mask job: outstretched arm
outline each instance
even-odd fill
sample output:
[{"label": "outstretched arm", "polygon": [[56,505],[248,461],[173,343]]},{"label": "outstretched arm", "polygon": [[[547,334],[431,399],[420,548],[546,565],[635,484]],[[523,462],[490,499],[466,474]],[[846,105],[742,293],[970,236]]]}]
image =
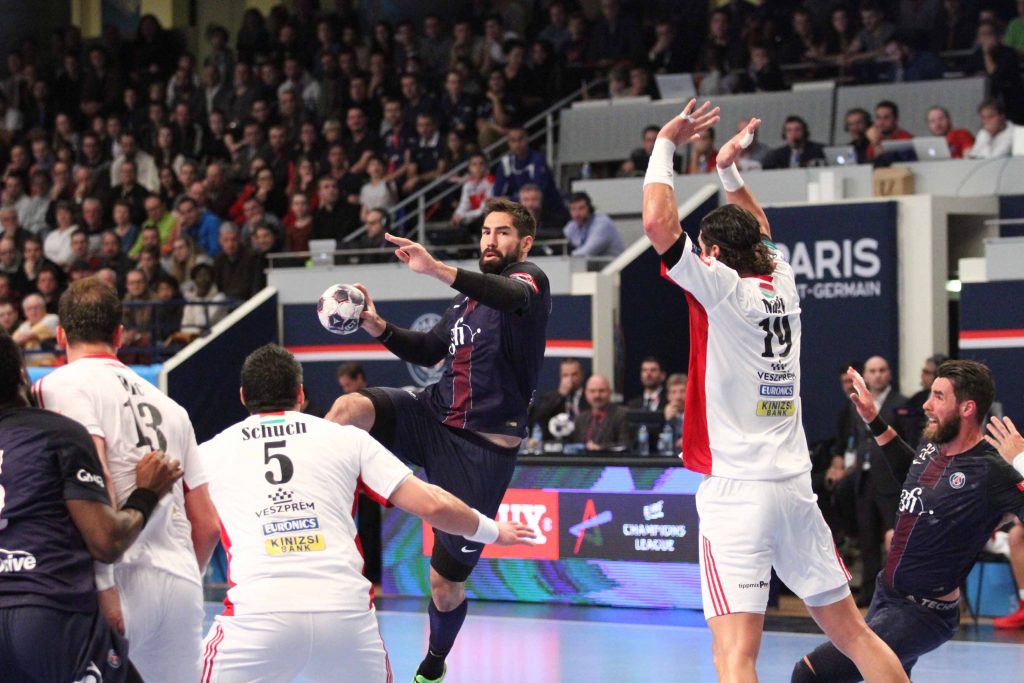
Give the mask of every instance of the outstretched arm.
[{"label": "outstretched arm", "polygon": [[745,129],[736,134],[732,139],[725,143],[719,151],[716,161],[720,178],[726,191],[726,199],[728,203],[737,205],[747,210],[757,219],[761,233],[766,239],[771,239],[771,232],[768,220],[761,206],[741,178],[735,165],[735,161],[740,158],[742,151],[753,142],[754,134],[761,123],[761,119],[753,118]]},{"label": "outstretched arm", "polygon": [[663,254],[676,243],[682,233],[676,201],[673,180],[673,158],[676,146],[692,141],[704,130],[715,125],[719,119],[718,108],[711,109],[709,101],[695,109],[696,99],[691,99],[684,108],[681,114],[674,117],[663,126],[655,143],[644,182],[642,211],[644,231],[659,255]]},{"label": "outstretched arm", "polygon": [[988,443],[995,447],[1003,458],[1024,476],[1024,438],[1019,432],[1010,418],[1005,416],[1001,418],[993,415],[987,428],[989,433],[983,437]]}]

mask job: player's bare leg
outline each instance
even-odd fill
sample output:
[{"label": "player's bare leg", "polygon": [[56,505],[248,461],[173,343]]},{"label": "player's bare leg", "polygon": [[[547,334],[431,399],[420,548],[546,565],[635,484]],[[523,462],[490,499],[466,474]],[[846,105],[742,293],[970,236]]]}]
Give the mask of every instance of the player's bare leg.
[{"label": "player's bare leg", "polygon": [[707,622],[713,638],[712,646],[714,663],[720,683],[751,683],[757,681],[756,662],[759,651],[764,622],[764,615],[756,613],[735,613],[710,618]]},{"label": "player's bare leg", "polygon": [[351,425],[368,432],[372,429],[375,419],[375,411],[371,400],[365,395],[356,392],[340,396],[334,403],[325,417],[329,420],[344,425]]},{"label": "player's bare leg", "polygon": [[428,652],[418,669],[413,683],[427,683],[443,680],[446,668],[444,661],[451,649],[467,613],[467,608],[464,582],[457,582],[444,578],[432,566],[429,573],[432,603],[428,610],[430,621],[430,634]]},{"label": "player's bare leg", "polygon": [[899,660],[889,647],[869,628],[851,596],[829,605],[814,607],[808,606],[808,610],[819,626],[835,646],[855,664],[867,683],[904,683],[909,680]]}]

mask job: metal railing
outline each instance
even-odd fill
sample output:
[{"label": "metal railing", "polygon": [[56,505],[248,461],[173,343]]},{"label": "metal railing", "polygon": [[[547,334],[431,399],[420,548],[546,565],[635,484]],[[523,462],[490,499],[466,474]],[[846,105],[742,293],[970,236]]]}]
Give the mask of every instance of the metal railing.
[{"label": "metal railing", "polygon": [[[417,242],[429,245],[426,232],[427,226],[426,213],[429,206],[445,199],[462,188],[462,175],[468,168],[468,161],[464,161],[388,209],[389,213],[394,217],[393,228],[401,234],[415,233]],[[579,89],[564,97],[520,126],[526,131],[530,144],[543,136],[545,153],[549,167],[555,168],[555,133],[558,123],[557,114],[561,109],[575,101],[585,98],[592,89],[603,84],[605,79],[597,79],[585,82]],[[490,169],[496,168],[501,158],[493,158],[494,153],[508,145],[505,136],[482,150],[490,161]],[[350,242],[364,235],[367,227],[364,225],[343,238],[342,242]],[[417,222],[412,229],[405,226],[413,220]]]}]

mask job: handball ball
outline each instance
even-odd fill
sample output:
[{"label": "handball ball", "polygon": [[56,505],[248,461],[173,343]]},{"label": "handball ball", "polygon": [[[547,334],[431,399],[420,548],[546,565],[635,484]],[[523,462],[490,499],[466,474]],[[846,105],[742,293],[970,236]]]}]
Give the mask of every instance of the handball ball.
[{"label": "handball ball", "polygon": [[363,293],[354,286],[345,284],[337,284],[330,287],[321,295],[317,307],[317,312],[320,322],[325,329],[335,334],[344,335],[350,334],[358,330],[360,326],[360,317],[364,309],[365,301]]},{"label": "handball ball", "polygon": [[554,416],[549,420],[548,427],[550,433],[558,439],[566,438],[571,435],[574,430],[575,425],[568,413],[562,412]]}]

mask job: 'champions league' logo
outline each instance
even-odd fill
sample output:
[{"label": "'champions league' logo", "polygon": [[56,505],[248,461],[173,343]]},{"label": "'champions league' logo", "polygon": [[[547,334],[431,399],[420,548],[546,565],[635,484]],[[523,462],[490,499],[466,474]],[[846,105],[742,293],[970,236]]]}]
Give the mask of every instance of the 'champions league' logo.
[{"label": "'champions league' logo", "polygon": [[[441,377],[444,364],[444,358],[436,364],[427,368],[411,363],[405,363],[413,380],[419,387],[425,387],[436,383]],[[417,317],[410,327],[411,330],[419,332],[427,332],[436,326],[441,320],[441,316],[435,313],[427,313]]]}]

